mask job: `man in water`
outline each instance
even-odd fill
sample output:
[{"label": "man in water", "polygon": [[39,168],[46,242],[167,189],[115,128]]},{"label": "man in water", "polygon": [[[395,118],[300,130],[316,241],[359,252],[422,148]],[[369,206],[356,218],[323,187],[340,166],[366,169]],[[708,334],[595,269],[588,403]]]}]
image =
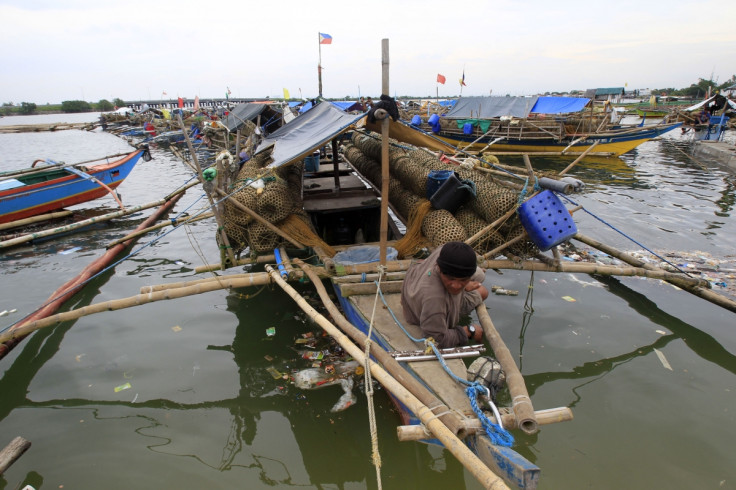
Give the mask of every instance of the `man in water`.
[{"label": "man in water", "polygon": [[426,260],[412,264],[408,270],[403,284],[401,301],[405,320],[420,327],[424,336],[434,338],[440,348],[454,347],[460,345],[467,345],[470,341],[479,342],[482,337],[482,329],[478,325],[458,326],[459,316],[469,314],[488,297],[488,290],[482,285],[485,275],[484,270],[478,267],[475,251],[468,245],[462,242],[449,242],[434,251]]}]

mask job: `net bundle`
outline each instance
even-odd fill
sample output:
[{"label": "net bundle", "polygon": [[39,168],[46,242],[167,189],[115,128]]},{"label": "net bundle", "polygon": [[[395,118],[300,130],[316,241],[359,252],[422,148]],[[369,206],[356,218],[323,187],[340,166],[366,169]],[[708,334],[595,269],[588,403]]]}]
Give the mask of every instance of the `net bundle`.
[{"label": "net bundle", "polygon": [[[483,231],[471,244],[480,256],[494,249],[525,232],[516,214],[493,229],[487,228],[518,204],[518,192],[485,175],[481,175],[473,170],[443,163],[436,154],[390,140],[389,153],[389,170],[390,174],[389,195],[390,202],[397,212],[408,219],[408,228],[404,238],[395,244],[400,256],[408,256],[429,242],[436,247],[451,241],[464,241]],[[435,170],[454,170],[462,180],[470,180],[475,183],[477,195],[463,205],[455,215],[445,210],[433,209],[427,201],[427,185],[429,174]],[[355,132],[344,150],[344,156],[356,169],[377,187],[381,187],[381,138],[375,133],[365,133]],[[508,247],[512,253],[525,257],[533,255],[538,249],[528,240],[522,240]]]},{"label": "net bundle", "polygon": [[266,153],[261,153],[244,163],[230,189],[230,199],[225,200],[224,213],[224,229],[235,252],[239,254],[249,247],[252,254],[261,254],[270,252],[285,242],[284,238],[271,227],[262,221],[255,218],[245,208],[251,211],[299,243],[310,246],[321,246],[329,255],[334,255],[335,251],[324,243],[316,234],[303,209],[301,197],[301,175],[303,168],[303,161],[275,169],[266,168],[272,158]]}]

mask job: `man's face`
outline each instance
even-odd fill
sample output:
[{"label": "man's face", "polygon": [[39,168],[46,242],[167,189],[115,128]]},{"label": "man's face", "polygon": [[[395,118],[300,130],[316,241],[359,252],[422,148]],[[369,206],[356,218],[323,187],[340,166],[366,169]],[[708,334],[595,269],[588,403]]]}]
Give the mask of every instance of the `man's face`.
[{"label": "man's face", "polygon": [[452,295],[456,295],[461,293],[470,281],[471,277],[462,278],[458,278],[444,274],[440,270],[439,274],[443,285],[448,292]]}]

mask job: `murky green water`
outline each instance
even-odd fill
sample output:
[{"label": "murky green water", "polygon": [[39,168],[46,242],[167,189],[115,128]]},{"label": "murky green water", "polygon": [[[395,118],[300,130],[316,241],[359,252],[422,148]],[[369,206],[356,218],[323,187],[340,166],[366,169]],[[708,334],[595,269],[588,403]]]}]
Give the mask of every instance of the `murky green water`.
[{"label": "murky green water", "polygon": [[[343,391],[337,386],[304,392],[267,373],[271,365],[281,372],[308,367],[295,350],[295,340],[315,328],[284,293],[267,288],[235,292],[221,291],[90,316],[33,334],[0,361],[0,447],[21,435],[34,445],[0,479],[0,489],[17,489],[29,484],[37,489],[222,488],[376,488],[365,396],[345,412],[329,412]],[[487,302],[491,316],[522,369],[535,409],[570,406],[576,416],[572,422],[545,426],[534,437],[515,432],[519,452],[542,468],[540,489],[707,489],[736,488],[733,451],[736,404],[736,315],[660,281],[535,272],[529,297],[530,273],[505,271],[502,276],[490,271],[486,283],[520,291],[519,297],[492,296]],[[687,156],[688,144],[677,136],[648,143],[619,160],[583,162],[572,174],[586,181],[586,192],[572,197],[607,224],[579,210],[574,216],[580,232],[632,252],[643,248],[608,227],[607,223],[659,253],[678,252],[688,260],[735,268],[734,177],[715,166],[702,167]],[[41,306],[56,289],[101,254],[99,249],[147,217],[144,212],[89,231],[0,253],[0,310],[19,310],[0,319],[1,329]],[[136,295],[142,286],[194,279],[193,267],[218,260],[214,223],[205,220],[142,248],[154,236],[148,236],[132,249],[141,251],[88,285],[76,298],[74,307]],[[376,394],[383,488],[475,489],[480,487],[448,451],[415,443],[397,443],[394,427],[400,422],[384,391]],[[45,157],[74,162],[127,149],[126,143],[108,134],[69,131],[0,136],[0,169],[18,168]],[[119,189],[127,205],[157,200],[191,177],[181,163],[157,150],[153,162],[141,162]],[[175,212],[196,212],[203,204],[194,188],[178,204]],[[93,206],[113,210],[115,202],[104,198]],[[562,167],[561,162],[533,160],[534,164]],[[314,296],[309,286],[300,286],[306,295]],[[265,333],[270,326],[277,330],[272,338]]]}]

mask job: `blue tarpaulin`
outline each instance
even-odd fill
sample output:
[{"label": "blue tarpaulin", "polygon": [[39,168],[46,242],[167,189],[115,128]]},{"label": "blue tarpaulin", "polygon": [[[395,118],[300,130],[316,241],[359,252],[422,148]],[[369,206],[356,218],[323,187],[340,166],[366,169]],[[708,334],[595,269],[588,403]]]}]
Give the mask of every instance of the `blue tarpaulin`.
[{"label": "blue tarpaulin", "polygon": [[506,116],[521,118],[526,118],[530,113],[551,114],[578,112],[590,101],[586,98],[564,97],[496,97],[463,97],[457,100],[456,104],[445,116],[451,119],[488,119]]},{"label": "blue tarpaulin", "polygon": [[363,111],[362,105],[357,101],[333,101],[332,103],[337,106],[343,110],[347,112],[352,111]]},{"label": "blue tarpaulin", "polygon": [[539,97],[536,103],[530,112],[532,113],[545,114],[554,114],[580,112],[590,100],[586,98],[566,97],[556,97],[552,96],[548,97]]}]

